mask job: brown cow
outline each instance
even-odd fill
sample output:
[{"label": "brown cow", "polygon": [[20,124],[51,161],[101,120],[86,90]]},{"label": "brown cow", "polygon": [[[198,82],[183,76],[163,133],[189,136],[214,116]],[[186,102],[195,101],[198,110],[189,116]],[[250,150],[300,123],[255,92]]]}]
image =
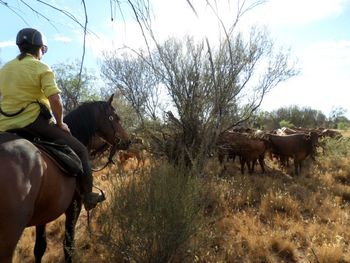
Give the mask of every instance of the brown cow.
[{"label": "brown cow", "polygon": [[235,156],[239,156],[241,167],[241,173],[244,174],[244,167],[246,163],[248,168],[249,173],[253,173],[256,162],[258,160],[261,167],[263,173],[265,172],[264,161],[265,152],[267,148],[266,142],[262,139],[258,138],[254,138],[245,133],[233,132],[225,132],[218,138],[218,153],[219,161],[222,163],[225,156],[232,157],[234,160]]},{"label": "brown cow", "polygon": [[126,162],[130,159],[136,158],[137,162],[137,167],[145,165],[144,164],[144,159],[142,150],[131,149],[131,150],[118,151],[119,162],[122,167],[125,166]]},{"label": "brown cow", "polygon": [[342,134],[339,132],[334,130],[328,129],[324,129],[320,132],[320,136],[323,137],[328,137],[336,139],[342,138]]},{"label": "brown cow", "polygon": [[306,159],[306,157],[310,155],[313,156],[318,139],[318,133],[312,132],[308,134],[294,134],[282,136],[271,134],[268,135],[269,140],[271,149],[270,149],[272,153],[279,156],[282,160],[291,157],[294,159],[295,173],[297,176],[301,171],[302,161]]},{"label": "brown cow", "polygon": [[295,133],[300,133],[309,134],[310,132],[314,132],[318,134],[320,138],[321,137],[328,137],[337,139],[342,137],[342,134],[339,132],[335,130],[323,128],[319,127],[320,128],[314,128],[316,129],[297,127],[299,128],[293,128],[295,131]]}]

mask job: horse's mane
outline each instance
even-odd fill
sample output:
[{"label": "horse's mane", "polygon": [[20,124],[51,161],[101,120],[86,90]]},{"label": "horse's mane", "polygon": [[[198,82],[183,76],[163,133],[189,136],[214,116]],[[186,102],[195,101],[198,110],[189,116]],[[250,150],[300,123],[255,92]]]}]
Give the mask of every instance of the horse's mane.
[{"label": "horse's mane", "polygon": [[102,110],[104,105],[107,104],[105,101],[93,101],[91,102],[85,102],[72,111],[64,117],[64,122],[68,125],[73,136],[77,138],[80,142],[81,141],[86,147],[95,133],[97,129],[97,122],[95,110]]}]

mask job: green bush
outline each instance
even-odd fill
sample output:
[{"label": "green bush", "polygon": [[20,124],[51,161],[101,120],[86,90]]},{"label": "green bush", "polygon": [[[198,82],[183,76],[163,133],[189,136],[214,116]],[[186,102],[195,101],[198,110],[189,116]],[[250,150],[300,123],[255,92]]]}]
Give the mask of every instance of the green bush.
[{"label": "green bush", "polygon": [[102,236],[99,241],[105,246],[108,256],[108,262],[119,262],[123,260],[134,262],[171,262],[176,253],[185,247],[190,238],[200,226],[201,211],[200,204],[200,189],[198,179],[185,168],[172,166],[168,164],[163,164],[158,167],[152,168],[150,172],[137,177],[122,178],[114,185],[112,202],[108,214],[103,216]]},{"label": "green bush", "polygon": [[341,160],[342,158],[346,158],[350,156],[350,138],[344,137],[338,139],[330,138],[323,139],[321,142],[321,146],[323,150],[324,156],[323,154],[323,158],[329,158],[333,160]]},{"label": "green bush", "polygon": [[289,121],[285,120],[281,120],[279,123],[279,126],[282,127],[293,128],[294,126],[294,124]]},{"label": "green bush", "polygon": [[348,123],[346,122],[341,122],[337,123],[337,129],[342,130],[346,130],[348,127]]}]

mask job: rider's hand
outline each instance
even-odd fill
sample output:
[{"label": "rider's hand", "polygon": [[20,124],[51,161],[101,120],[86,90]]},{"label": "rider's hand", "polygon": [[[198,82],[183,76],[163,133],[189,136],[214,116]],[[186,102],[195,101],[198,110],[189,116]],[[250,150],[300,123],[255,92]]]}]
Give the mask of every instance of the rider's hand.
[{"label": "rider's hand", "polygon": [[70,133],[70,130],[67,124],[63,122],[59,124],[57,124],[58,127],[67,132]]}]

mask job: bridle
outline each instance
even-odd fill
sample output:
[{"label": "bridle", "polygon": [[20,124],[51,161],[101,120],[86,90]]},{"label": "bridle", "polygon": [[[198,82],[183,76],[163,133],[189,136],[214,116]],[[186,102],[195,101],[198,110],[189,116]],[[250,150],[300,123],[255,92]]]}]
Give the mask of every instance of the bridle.
[{"label": "bridle", "polygon": [[[119,138],[116,134],[117,134],[117,130],[114,125],[114,117],[113,115],[108,113],[106,108],[105,111],[105,115],[107,116],[108,122],[112,128],[114,136],[114,142],[115,143],[111,144],[110,151],[107,163],[103,166],[100,168],[96,169],[92,168],[92,171],[95,172],[100,171],[107,167],[110,163],[115,164],[113,157],[121,144],[122,144],[122,139]],[[102,138],[101,136],[98,137]],[[94,152],[97,153],[97,151]],[[103,145],[102,147],[104,148]]]},{"label": "bridle", "polygon": [[117,131],[114,125],[113,126],[114,118],[112,115],[109,115],[108,118],[108,122],[112,128],[114,136],[114,140],[115,140],[113,145],[118,145],[120,144],[122,140],[116,135],[117,133]]}]

